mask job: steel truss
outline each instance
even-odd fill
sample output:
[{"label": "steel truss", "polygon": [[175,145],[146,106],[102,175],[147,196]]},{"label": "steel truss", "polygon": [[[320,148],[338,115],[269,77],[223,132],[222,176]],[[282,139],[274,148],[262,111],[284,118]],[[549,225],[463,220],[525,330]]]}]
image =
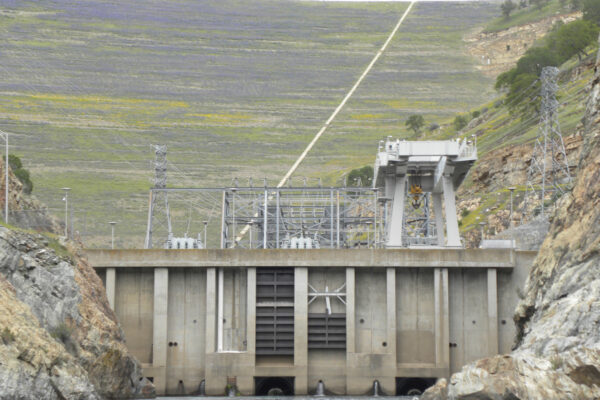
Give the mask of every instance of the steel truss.
[{"label": "steel truss", "polygon": [[[378,200],[378,190],[373,188],[345,187],[328,188],[324,187],[231,187],[227,188],[151,188],[151,198],[168,196],[173,220],[173,231],[176,236],[182,236],[181,229],[192,236],[203,231],[202,222],[207,220],[209,236],[207,240],[207,247],[234,248],[283,248],[285,243],[295,238],[308,238],[317,242],[319,248],[374,248],[383,246],[385,227],[384,207]],[[149,222],[155,218],[152,206],[149,211]]]}]

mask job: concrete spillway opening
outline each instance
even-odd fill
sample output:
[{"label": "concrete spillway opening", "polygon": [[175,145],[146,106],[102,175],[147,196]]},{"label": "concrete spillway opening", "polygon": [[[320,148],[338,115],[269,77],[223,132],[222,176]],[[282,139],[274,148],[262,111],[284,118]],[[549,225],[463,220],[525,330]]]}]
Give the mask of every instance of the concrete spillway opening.
[{"label": "concrete spillway opening", "polygon": [[396,379],[396,395],[402,396],[411,395],[421,395],[428,388],[434,385],[436,381],[436,378],[430,378],[408,377],[401,377]]},{"label": "concrete spillway opening", "polygon": [[255,395],[260,396],[290,396],[294,395],[294,377],[255,377]]}]

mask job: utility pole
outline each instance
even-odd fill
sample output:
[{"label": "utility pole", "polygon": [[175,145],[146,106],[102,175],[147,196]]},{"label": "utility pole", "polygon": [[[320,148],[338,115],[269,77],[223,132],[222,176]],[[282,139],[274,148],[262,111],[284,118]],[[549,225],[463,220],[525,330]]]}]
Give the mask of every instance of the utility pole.
[{"label": "utility pole", "polygon": [[64,202],[65,200],[65,236],[68,240],[68,231],[69,233],[68,226],[68,195],[71,188],[65,187],[62,188],[65,192],[63,199]]},{"label": "utility pole", "polygon": [[115,225],[118,223],[114,221],[109,222],[109,223],[111,226],[111,249],[114,249],[114,239]]},{"label": "utility pole", "polygon": [[527,212],[530,194],[538,194],[534,184],[541,174],[541,182],[539,190],[540,209],[541,215],[545,215],[545,202],[546,191],[564,194],[563,184],[572,182],[568,162],[558,119],[558,102],[556,98],[556,93],[558,89],[557,78],[559,71],[557,67],[544,67],[541,76],[541,105],[539,131],[534,147],[528,174],[525,197],[523,204],[523,217]]},{"label": "utility pole", "polygon": [[5,213],[4,211],[5,217],[5,223],[8,224],[8,205],[9,199],[8,195],[9,191],[9,152],[8,133],[0,131],[0,137],[5,138]]},{"label": "utility pole", "polygon": [[513,211],[513,198],[514,192],[516,189],[516,187],[512,187],[512,186],[508,188],[510,192],[510,206],[509,223],[509,227],[512,228],[513,224],[512,225]]},{"label": "utility pole", "polygon": [[203,221],[204,227],[204,247],[206,250],[207,246],[207,229],[208,221],[204,220],[206,221]]}]

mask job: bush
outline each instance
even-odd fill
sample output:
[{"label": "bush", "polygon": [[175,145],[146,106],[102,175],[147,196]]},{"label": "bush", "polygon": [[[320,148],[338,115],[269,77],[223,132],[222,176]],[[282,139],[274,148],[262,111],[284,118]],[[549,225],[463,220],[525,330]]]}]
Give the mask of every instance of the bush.
[{"label": "bush", "polygon": [[462,115],[457,115],[459,116],[456,116],[453,122],[453,125],[456,131],[459,131],[466,127],[469,121],[468,120],[466,116]]},{"label": "bush", "polygon": [[0,337],[2,341],[5,345],[9,345],[11,343],[15,341],[15,336],[8,327],[5,327],[0,334]]},{"label": "bush", "polygon": [[464,208],[465,209],[462,209],[461,213],[461,217],[463,217],[463,218],[469,215],[470,211],[468,209]]},{"label": "bush", "polygon": [[[33,187],[33,182],[31,181],[29,171],[23,168],[22,163],[19,157],[13,154],[9,154],[9,165],[13,173],[22,184],[23,186],[23,191],[27,194],[31,194]],[[5,157],[2,158],[5,160]]]},{"label": "bush", "polygon": [[472,112],[472,117],[473,119],[477,118],[481,115],[480,111],[476,110]]},{"label": "bush", "polygon": [[600,1],[596,0],[584,0],[583,5],[583,19],[595,23],[596,25],[600,25]]},{"label": "bush", "polygon": [[371,186],[372,180],[373,180],[374,172],[373,167],[369,165],[350,171],[347,178],[347,184],[350,186]]},{"label": "bush", "polygon": [[411,115],[407,120],[405,123],[405,126],[414,131],[415,134],[418,134],[423,126],[425,125],[425,121],[422,115]]},{"label": "bush", "polygon": [[510,15],[517,7],[517,5],[510,0],[505,0],[500,7],[503,15],[506,19],[510,19]]},{"label": "bush", "polygon": [[50,331],[51,336],[63,343],[64,347],[70,354],[75,355],[79,352],[76,343],[72,337],[73,330],[70,326],[63,322],[52,329]]},{"label": "bush", "polygon": [[436,123],[431,123],[428,128],[429,131],[434,131],[440,128],[440,125]]}]

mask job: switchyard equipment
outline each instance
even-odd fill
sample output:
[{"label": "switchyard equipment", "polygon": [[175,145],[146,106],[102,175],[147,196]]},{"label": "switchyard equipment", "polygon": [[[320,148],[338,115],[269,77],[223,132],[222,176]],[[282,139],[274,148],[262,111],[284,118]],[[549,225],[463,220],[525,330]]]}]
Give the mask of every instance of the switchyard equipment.
[{"label": "switchyard equipment", "polygon": [[[249,187],[209,188],[167,188],[163,185],[156,185],[150,191],[146,248],[161,247],[173,235],[171,217],[175,196],[183,196],[180,202],[183,207],[193,204],[198,211],[200,220],[210,220],[214,226],[219,220],[219,238],[212,247],[225,248],[300,249],[333,248],[368,248],[426,246],[461,247],[456,214],[455,192],[477,158],[476,143],[468,140],[426,141],[402,141],[389,139],[380,145],[375,164],[374,187]],[[214,218],[217,210],[220,218]],[[167,180],[156,178],[160,182]],[[442,203],[446,211],[444,216]]]}]

